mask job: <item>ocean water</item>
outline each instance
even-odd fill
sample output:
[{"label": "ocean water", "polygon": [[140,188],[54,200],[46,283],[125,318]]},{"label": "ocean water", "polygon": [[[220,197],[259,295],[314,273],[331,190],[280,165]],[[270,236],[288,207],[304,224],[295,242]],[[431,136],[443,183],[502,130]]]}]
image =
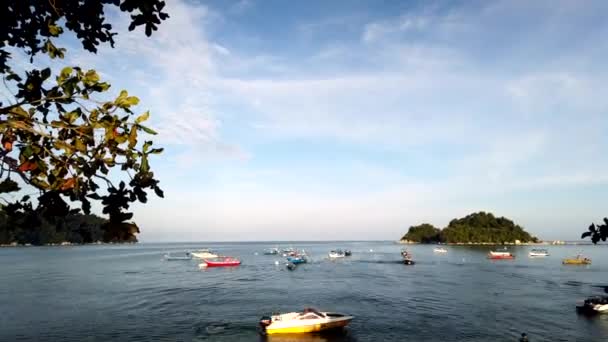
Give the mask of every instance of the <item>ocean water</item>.
[{"label": "ocean water", "polygon": [[[390,242],[303,242],[290,243],[140,244],[136,245],[0,248],[0,341],[358,341],[517,341],[521,332],[527,333],[532,341],[608,341],[608,315],[591,317],[578,315],[575,310],[576,301],[590,295],[603,293],[608,283],[608,246],[549,246],[550,258],[532,259],[526,255],[531,247],[511,247],[517,258],[512,261],[491,261],[484,258],[489,248],[449,247],[448,255],[434,255],[431,246],[408,246],[418,263],[412,267],[400,263],[400,245]],[[272,313],[299,310],[307,306],[354,315],[355,319],[343,333],[261,337],[257,330],[259,317]],[[222,254],[240,257],[243,263],[240,267],[199,270],[196,261],[165,261],[162,257],[165,252],[179,252],[208,246]],[[312,262],[287,271],[282,257],[262,255],[263,248],[278,246],[303,247],[311,256]],[[561,259],[581,251],[594,260],[591,266],[561,266]],[[347,248],[353,251],[352,257],[335,261],[327,260],[327,252],[335,248]]]}]

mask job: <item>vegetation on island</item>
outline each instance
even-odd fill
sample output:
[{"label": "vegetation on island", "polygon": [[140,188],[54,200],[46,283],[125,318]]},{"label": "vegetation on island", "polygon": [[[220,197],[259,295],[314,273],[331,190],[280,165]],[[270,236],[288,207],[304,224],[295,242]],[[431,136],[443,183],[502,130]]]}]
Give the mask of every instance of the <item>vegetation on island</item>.
[{"label": "vegetation on island", "polygon": [[[56,39],[68,31],[72,32],[85,50],[96,53],[98,45],[109,44],[114,48],[114,32],[111,24],[107,22],[105,12],[117,6],[118,11],[130,16],[129,31],[141,26],[148,37],[168,15],[162,11],[166,3],[158,0],[110,0],[82,1],[8,0],[3,5],[0,27],[0,76],[4,87],[0,105],[0,190],[2,213],[10,229],[1,231],[23,243],[40,242],[48,226],[56,226],[55,233],[65,232],[66,222],[73,219],[91,222],[91,201],[99,201],[108,219],[101,223],[103,241],[132,241],[139,228],[131,220],[133,216],[128,207],[135,202],[146,203],[149,191],[154,191],[157,196],[164,197],[150,166],[151,156],[162,152],[163,148],[153,148],[153,142],[147,137],[157,133],[143,123],[150,117],[149,112],[134,113],[140,100],[125,89],[108,96],[110,84],[103,81],[95,70],[77,66],[37,68],[39,63],[24,71],[16,68],[29,68],[21,59],[24,53],[32,63],[38,53],[46,54],[54,61],[64,58],[67,49],[56,45]],[[67,202],[77,203],[73,209]],[[30,234],[36,228],[41,231]],[[13,57],[18,61],[12,65]]]},{"label": "vegetation on island", "polygon": [[589,226],[588,231],[583,233],[580,238],[584,239],[590,237],[593,243],[596,244],[601,240],[604,242],[608,239],[608,218],[603,218],[603,224],[597,224],[597,225],[593,223]]},{"label": "vegetation on island", "polygon": [[538,242],[537,238],[532,236],[524,230],[521,226],[517,225],[511,220],[504,217],[495,217],[492,213],[478,212],[466,216],[462,218],[451,220],[447,227],[441,230],[429,224],[424,224],[410,227],[407,233],[400,240],[405,241],[421,243],[493,243],[497,244],[512,243],[519,240],[521,243],[534,242]]}]

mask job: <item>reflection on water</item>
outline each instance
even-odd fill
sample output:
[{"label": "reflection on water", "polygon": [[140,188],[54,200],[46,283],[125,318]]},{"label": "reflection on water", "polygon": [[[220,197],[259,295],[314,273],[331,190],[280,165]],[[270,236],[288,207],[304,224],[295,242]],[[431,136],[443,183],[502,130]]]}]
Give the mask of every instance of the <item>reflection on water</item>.
[{"label": "reflection on water", "polygon": [[[590,295],[605,293],[608,270],[607,246],[549,246],[551,257],[530,260],[526,255],[531,247],[512,247],[516,260],[491,262],[485,258],[489,248],[449,247],[446,255],[435,255],[432,246],[407,246],[417,262],[415,266],[403,266],[399,252],[402,246],[388,242],[318,243],[147,244],[124,246],[80,246],[49,248],[0,248],[0,309],[0,341],[153,341],[393,341],[406,339],[416,341],[517,341],[522,332],[526,332],[532,341],[608,341],[608,316],[589,317],[576,315],[575,302]],[[260,317],[271,313],[297,311],[309,306],[356,316],[345,331],[320,334],[259,336],[257,325]],[[167,262],[161,257],[166,253],[197,249],[207,246],[225,255],[232,255],[243,260],[240,267],[198,269],[199,260]],[[305,249],[312,261],[288,272],[284,258],[262,255],[263,249],[276,246],[289,245]],[[594,260],[591,266],[561,266],[561,259],[581,251]],[[327,260],[327,252],[338,247],[352,250],[353,256],[337,261]]]},{"label": "reflection on water", "polygon": [[316,333],[308,334],[275,334],[261,337],[260,341],[269,342],[353,342],[358,341],[348,332],[350,331],[344,329],[342,330],[336,330],[325,332]]}]

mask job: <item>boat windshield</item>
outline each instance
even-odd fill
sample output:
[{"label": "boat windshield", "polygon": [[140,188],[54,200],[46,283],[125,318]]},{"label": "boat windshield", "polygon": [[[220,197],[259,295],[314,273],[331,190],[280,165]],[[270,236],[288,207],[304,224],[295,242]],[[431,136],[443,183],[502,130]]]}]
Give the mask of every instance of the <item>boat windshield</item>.
[{"label": "boat windshield", "polygon": [[324,315],[320,312],[317,310],[313,308],[305,308],[302,313],[301,315],[305,315],[311,313],[312,313],[320,317],[324,317]]}]

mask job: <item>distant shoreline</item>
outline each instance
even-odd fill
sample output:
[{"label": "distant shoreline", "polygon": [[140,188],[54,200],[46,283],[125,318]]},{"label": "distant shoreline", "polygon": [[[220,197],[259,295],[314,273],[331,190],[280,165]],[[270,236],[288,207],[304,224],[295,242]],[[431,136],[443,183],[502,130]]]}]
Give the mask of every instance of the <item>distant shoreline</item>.
[{"label": "distant shoreline", "polygon": [[67,241],[63,241],[65,242],[37,245],[31,244],[29,243],[25,244],[21,244],[14,242],[10,244],[0,244],[0,248],[3,247],[7,248],[14,247],[12,248],[37,247],[56,247],[77,246],[100,245],[117,245],[132,244],[136,244],[139,242],[102,242],[100,241],[88,243],[72,243]]},{"label": "distant shoreline", "polygon": [[580,242],[572,241],[567,241],[557,240],[549,242],[550,241],[536,242],[522,242],[518,243],[510,242],[505,243],[485,242],[474,242],[461,243],[463,242],[455,243],[426,243],[411,241],[404,240],[400,240],[396,242],[400,244],[405,244],[438,245],[463,246],[552,246],[575,245],[593,245],[593,243],[584,241]]}]

